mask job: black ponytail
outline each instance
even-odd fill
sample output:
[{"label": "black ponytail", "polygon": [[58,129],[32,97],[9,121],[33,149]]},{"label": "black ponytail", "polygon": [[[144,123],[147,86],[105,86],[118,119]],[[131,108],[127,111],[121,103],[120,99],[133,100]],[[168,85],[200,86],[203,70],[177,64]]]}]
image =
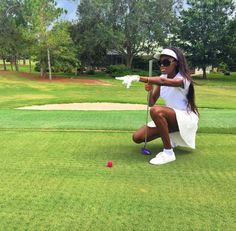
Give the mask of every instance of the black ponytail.
[{"label": "black ponytail", "polygon": [[188,108],[196,114],[199,115],[199,114],[195,101],[195,94],[194,83],[190,74],[190,72],[188,66],[187,61],[185,57],[180,49],[175,47],[170,47],[172,48],[168,48],[176,53],[178,59],[178,63],[177,70],[180,74],[190,82],[189,90],[187,96],[188,104]]},{"label": "black ponytail", "polygon": [[188,106],[191,110],[192,111],[196,114],[199,115],[199,113],[197,107],[195,103],[195,93],[194,84],[192,80],[189,86],[189,90],[187,96],[188,102]]}]

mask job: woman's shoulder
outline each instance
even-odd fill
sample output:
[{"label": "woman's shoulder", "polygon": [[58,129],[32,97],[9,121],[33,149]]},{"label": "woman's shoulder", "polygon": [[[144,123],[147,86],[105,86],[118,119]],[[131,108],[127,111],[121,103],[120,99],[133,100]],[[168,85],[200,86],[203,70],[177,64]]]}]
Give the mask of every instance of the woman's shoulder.
[{"label": "woman's shoulder", "polygon": [[[190,81],[179,72],[178,72],[173,79],[178,80],[182,80],[182,86],[178,87],[180,88],[183,89],[188,89],[190,84]],[[161,86],[161,88],[163,91],[166,87],[169,91],[171,89],[167,86]],[[160,77],[165,78],[167,78],[167,75],[166,74],[162,74],[161,76],[160,74]]]},{"label": "woman's shoulder", "polygon": [[174,78],[175,80],[175,78],[178,79],[178,78],[181,79],[185,79],[183,75],[179,72],[178,72]]}]

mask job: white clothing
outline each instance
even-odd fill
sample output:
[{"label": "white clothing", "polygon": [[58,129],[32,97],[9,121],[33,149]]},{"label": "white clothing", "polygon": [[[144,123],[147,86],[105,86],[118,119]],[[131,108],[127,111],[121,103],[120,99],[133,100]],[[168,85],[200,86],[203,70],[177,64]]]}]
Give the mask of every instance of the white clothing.
[{"label": "white clothing", "polygon": [[[183,89],[182,87],[175,87],[165,86],[161,86],[160,95],[161,98],[164,99],[166,106],[177,109],[182,110],[187,110],[188,101],[187,99],[187,95],[190,83],[190,81],[189,81],[183,77],[182,77],[180,73],[179,73],[173,78],[176,79],[183,79],[184,83]],[[168,77],[166,75],[162,75],[159,77],[166,78]]]},{"label": "white clothing", "polygon": [[[182,78],[184,81],[184,87],[177,87],[161,86],[160,93],[160,97],[164,99],[165,105],[175,110],[177,122],[178,123],[179,131],[168,134],[170,135],[171,143],[177,146],[182,146],[189,147],[195,149],[195,141],[196,133],[198,126],[198,116],[188,108],[188,103],[187,96],[189,88],[190,82],[178,73],[174,78]],[[148,127],[156,127],[155,123],[152,121],[147,124]],[[161,77],[167,77],[162,75]]]},{"label": "white clothing", "polygon": [[162,55],[166,55],[174,58],[177,60],[178,60],[177,54],[172,50],[167,48],[165,49],[161,51],[163,52],[155,54],[154,57],[156,59],[160,59],[161,54]]}]

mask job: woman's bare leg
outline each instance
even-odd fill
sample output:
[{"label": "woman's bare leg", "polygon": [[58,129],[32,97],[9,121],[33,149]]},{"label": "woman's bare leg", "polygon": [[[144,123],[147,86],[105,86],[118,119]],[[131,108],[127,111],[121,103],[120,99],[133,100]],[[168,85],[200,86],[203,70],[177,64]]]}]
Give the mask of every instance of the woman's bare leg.
[{"label": "woman's bare leg", "polygon": [[169,135],[170,132],[178,131],[179,130],[176,118],[176,115],[174,110],[168,107],[162,106],[154,106],[153,108],[152,106],[150,113],[153,120],[157,127],[150,127],[144,126],[139,129],[135,132],[133,134],[133,141],[136,143],[141,143],[145,141],[145,136],[147,133],[147,141],[151,141],[157,138],[161,137],[163,142],[164,148],[169,149],[171,148],[170,140]]},{"label": "woman's bare leg", "polygon": [[156,125],[156,126],[158,130],[158,134],[161,138],[165,149],[172,149],[170,141],[169,132],[179,131],[177,120],[176,118],[176,114],[174,110],[168,107],[164,106],[155,106],[150,109],[150,114],[152,119]]},{"label": "woman's bare leg", "polygon": [[147,141],[151,141],[155,139],[160,137],[160,135],[158,130],[155,126],[154,128],[148,127],[146,125],[142,127],[135,132],[133,133],[133,137],[132,137],[134,142],[136,143],[140,143],[145,142],[145,137],[147,134]]}]

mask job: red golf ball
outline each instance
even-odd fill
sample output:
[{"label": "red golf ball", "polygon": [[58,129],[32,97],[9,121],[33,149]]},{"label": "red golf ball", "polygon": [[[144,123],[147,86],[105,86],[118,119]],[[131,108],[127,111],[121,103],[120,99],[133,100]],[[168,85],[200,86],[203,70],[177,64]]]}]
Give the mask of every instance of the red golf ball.
[{"label": "red golf ball", "polygon": [[107,163],[107,167],[112,167],[113,165],[112,161],[108,161]]}]

